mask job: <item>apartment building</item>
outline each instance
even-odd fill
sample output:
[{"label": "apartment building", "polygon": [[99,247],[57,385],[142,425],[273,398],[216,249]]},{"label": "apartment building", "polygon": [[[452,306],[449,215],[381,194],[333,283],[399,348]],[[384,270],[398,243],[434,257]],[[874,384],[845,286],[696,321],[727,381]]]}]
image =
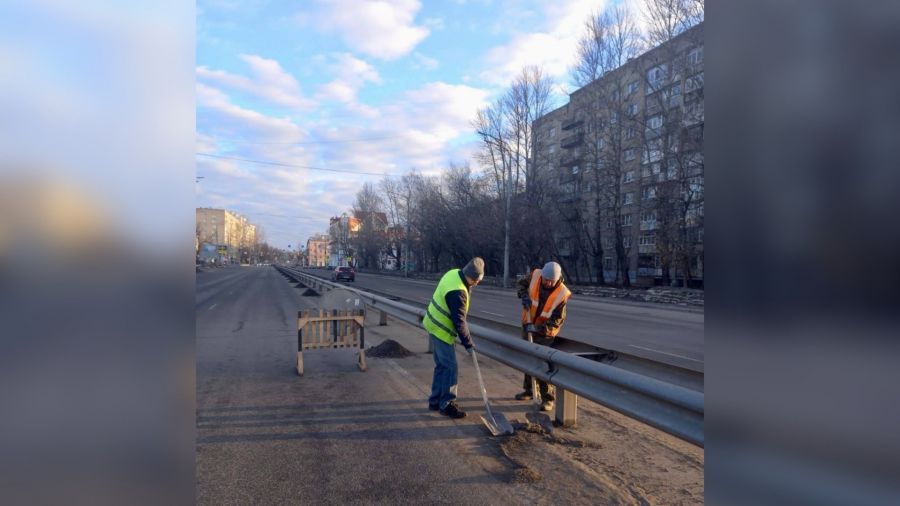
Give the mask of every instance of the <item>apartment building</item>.
[{"label": "apartment building", "polygon": [[583,282],[595,280],[602,271],[605,281],[641,285],[703,286],[703,194],[704,174],[703,151],[704,106],[703,91],[703,23],[650,50],[570,94],[569,102],[536,120],[533,125],[534,165],[556,183],[550,210],[556,218],[555,237],[558,257],[571,278]]},{"label": "apartment building", "polygon": [[328,263],[330,237],[326,234],[318,234],[311,237],[307,240],[306,247],[308,261],[308,265],[312,267],[325,267]]},{"label": "apartment building", "polygon": [[246,217],[234,212],[223,209],[205,208],[196,208],[196,242],[198,246],[205,244],[216,246],[220,259],[232,261],[242,261],[242,254],[245,258],[248,251],[256,246],[257,238],[257,231],[256,226],[248,221]]}]

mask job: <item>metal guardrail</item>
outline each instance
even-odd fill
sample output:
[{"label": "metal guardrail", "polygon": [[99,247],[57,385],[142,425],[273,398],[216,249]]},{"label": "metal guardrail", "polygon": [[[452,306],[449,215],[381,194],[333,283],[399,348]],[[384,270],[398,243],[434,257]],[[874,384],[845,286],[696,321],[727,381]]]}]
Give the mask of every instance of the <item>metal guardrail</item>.
[{"label": "metal guardrail", "polygon": [[[703,393],[544,346],[527,342],[518,335],[487,328],[476,324],[469,324],[470,330],[477,340],[479,353],[511,367],[541,379],[558,387],[556,419],[565,424],[574,423],[577,403],[576,394],[687,441],[702,447],[704,443],[704,397]],[[338,287],[357,293],[368,306],[410,324],[421,327],[425,309],[336,283],[290,268],[276,267],[282,274],[318,291]]]}]

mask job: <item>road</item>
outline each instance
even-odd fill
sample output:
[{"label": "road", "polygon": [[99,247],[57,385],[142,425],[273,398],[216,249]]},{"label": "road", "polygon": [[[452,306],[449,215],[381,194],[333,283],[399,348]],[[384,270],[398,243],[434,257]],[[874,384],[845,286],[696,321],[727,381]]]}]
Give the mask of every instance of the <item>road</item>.
[{"label": "road", "polygon": [[[700,311],[655,304],[610,302],[601,298],[575,295],[570,299],[567,318],[560,335],[573,340],[697,371],[703,371],[704,359],[704,313]],[[471,315],[476,318],[496,322],[519,325],[521,306],[513,291],[480,285],[473,291]],[[406,299],[424,306],[429,301],[435,286],[435,281],[409,279],[393,276],[357,273],[355,283],[349,283],[350,287],[374,290]],[[320,268],[306,271],[326,278],[330,273]]]},{"label": "road", "polygon": [[197,358],[197,503],[202,504],[549,504],[553,503],[700,504],[703,496],[703,451],[592,403],[579,404],[579,428],[555,430],[563,439],[529,432],[523,423],[530,404],[511,400],[521,383],[521,374],[489,359],[481,364],[495,406],[520,428],[515,436],[503,441],[489,437],[476,416],[483,408],[466,355],[460,350],[460,405],[471,413],[466,419],[451,420],[425,408],[433,363],[421,330],[392,321],[387,327],[377,327],[378,313],[369,312],[366,332],[367,346],[394,338],[414,354],[410,358],[370,359],[365,373],[358,370],[353,349],[321,350],[305,352],[306,375],[298,377],[295,370],[297,309],[317,307],[318,297],[307,297],[271,267],[233,267],[198,273],[196,286]]}]

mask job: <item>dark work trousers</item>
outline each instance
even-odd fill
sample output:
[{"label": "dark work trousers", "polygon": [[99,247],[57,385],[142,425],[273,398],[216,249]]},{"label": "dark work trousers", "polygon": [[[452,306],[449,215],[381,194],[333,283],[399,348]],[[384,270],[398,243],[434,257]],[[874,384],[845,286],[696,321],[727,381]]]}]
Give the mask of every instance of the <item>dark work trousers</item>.
[{"label": "dark work trousers", "polygon": [[[542,401],[555,400],[554,392],[547,383],[537,378],[537,382]],[[554,338],[533,333],[532,336],[533,342],[536,344],[552,347],[554,342]],[[524,377],[523,387],[525,391],[535,395],[535,392],[532,392],[532,377],[526,373]],[[522,336],[525,340],[529,339],[523,325]]]}]

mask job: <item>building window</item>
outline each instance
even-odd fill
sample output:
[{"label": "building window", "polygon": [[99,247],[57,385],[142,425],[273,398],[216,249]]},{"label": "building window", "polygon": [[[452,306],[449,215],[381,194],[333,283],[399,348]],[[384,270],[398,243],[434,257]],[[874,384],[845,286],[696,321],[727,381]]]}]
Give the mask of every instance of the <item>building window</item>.
[{"label": "building window", "polygon": [[667,106],[667,108],[672,108],[680,105],[681,89],[681,83],[677,83],[666,90],[665,90],[664,94]]},{"label": "building window", "polygon": [[647,200],[656,199],[656,186],[645,186],[642,190],[642,199]]},{"label": "building window", "polygon": [[646,211],[641,214],[641,221],[644,222],[655,222],[656,220],[656,212],[654,211]]},{"label": "building window", "polygon": [[632,218],[631,214],[627,214],[622,216],[622,226],[630,226]]},{"label": "building window", "polygon": [[629,183],[633,181],[634,179],[634,171],[632,170],[633,171],[628,171],[624,173],[623,178],[623,183]]},{"label": "building window", "polygon": [[625,135],[625,140],[629,140],[635,137],[636,133],[636,129],[634,127],[630,127],[626,130]]},{"label": "building window", "polygon": [[638,106],[634,103],[631,103],[627,105],[627,109],[626,109],[628,117],[633,117],[637,115],[638,110]]},{"label": "building window", "polygon": [[624,194],[623,200],[623,204],[626,205],[632,204],[634,200],[634,196],[633,192],[628,192]]},{"label": "building window", "polygon": [[613,268],[613,258],[609,257],[605,257],[604,260],[604,269],[608,270],[612,270]]},{"label": "building window", "polygon": [[684,118],[684,123],[687,125],[691,125],[704,121],[704,101],[697,101],[689,104],[685,107]]},{"label": "building window", "polygon": [[685,91],[689,92],[694,90],[703,88],[704,75],[703,71],[697,74],[686,79],[685,84]]},{"label": "building window", "polygon": [[554,145],[550,145],[549,148],[549,152],[550,154],[554,154],[556,150],[556,146]]},{"label": "building window", "polygon": [[626,248],[630,248],[631,246],[631,238],[630,236],[627,236],[623,237],[623,247]]},{"label": "building window", "polygon": [[648,142],[646,148],[642,153],[642,163],[651,163],[656,162],[662,159],[661,139],[657,138]]},{"label": "building window", "polygon": [[597,149],[601,152],[604,148],[605,143],[603,138],[599,138],[597,141]]},{"label": "building window", "polygon": [[634,148],[629,148],[624,151],[624,160],[626,161],[630,161],[635,159],[636,157],[636,149]]},{"label": "building window", "polygon": [[702,63],[703,59],[703,47],[701,46],[690,51],[687,56],[687,61],[688,65],[696,65]]},{"label": "building window", "polygon": [[644,235],[639,238],[639,245],[642,246],[651,246],[655,245],[655,236],[653,235]]},{"label": "building window", "polygon": [[646,91],[647,95],[659,89],[667,78],[668,68],[667,64],[662,64],[648,70],[647,75],[648,86]]},{"label": "building window", "polygon": [[671,159],[668,161],[667,174],[667,178],[670,180],[676,179],[678,174],[678,165],[677,160]]},{"label": "building window", "polygon": [[647,122],[647,127],[648,131],[657,129],[662,127],[663,121],[662,115],[656,115],[649,118]]},{"label": "building window", "polygon": [[573,175],[577,175],[580,171],[580,169],[578,165],[573,165],[571,168],[571,172]]},{"label": "building window", "polygon": [[639,86],[639,85],[638,81],[633,81],[627,84],[627,94],[629,95],[637,91]]}]

